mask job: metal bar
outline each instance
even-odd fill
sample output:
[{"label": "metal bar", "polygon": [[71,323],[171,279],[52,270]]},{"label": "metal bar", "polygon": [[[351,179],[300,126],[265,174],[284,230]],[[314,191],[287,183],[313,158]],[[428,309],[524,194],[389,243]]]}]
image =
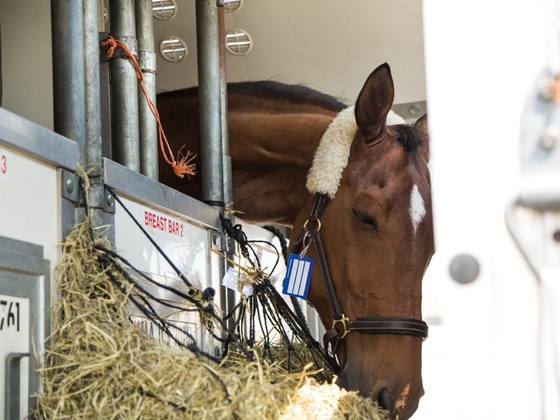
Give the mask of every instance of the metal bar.
[{"label": "metal bar", "polygon": [[98,24],[98,0],[84,0],[84,7],[83,14],[84,18],[85,68],[85,164],[96,164],[95,168],[91,168],[96,174],[101,172],[102,145],[101,130],[100,80],[99,55],[100,54]]},{"label": "metal bar", "polygon": [[189,196],[183,194],[172,188],[150,179],[143,175],[128,169],[108,159],[104,159],[104,165],[103,182],[123,196],[137,200],[141,200],[151,202],[157,207],[164,208],[191,220],[195,224],[208,229],[218,230],[220,225],[219,214],[217,210]]},{"label": "metal bar", "polygon": [[[108,56],[107,55],[107,48],[101,48],[99,65],[100,71],[100,91],[101,113],[101,124],[102,146],[102,156],[113,159],[113,152],[111,130],[111,81],[111,75],[110,77],[111,69]],[[99,32],[99,42],[100,44],[108,38],[108,32]]]},{"label": "metal bar", "polygon": [[[222,137],[222,108],[221,104],[222,94],[221,90],[218,11],[216,0],[196,0],[196,14],[199,94],[201,157],[202,194],[203,200],[222,212],[224,208],[224,175]],[[221,309],[227,313],[229,312],[231,298],[229,292],[223,288],[220,294],[220,301]],[[217,277],[222,279],[226,270],[225,259],[219,259]],[[227,250],[226,239],[220,226],[222,247],[221,251]]]},{"label": "metal bar", "polygon": [[215,207],[223,209],[224,196],[223,191],[223,164],[221,139],[222,135],[220,77],[220,68],[218,18],[218,8],[215,0],[196,0],[196,6],[199,94],[200,112],[202,196],[204,201],[211,203]]},{"label": "metal bar", "polygon": [[30,156],[52,165],[75,171],[79,157],[78,146],[75,141],[70,140],[3,108],[0,108],[0,145],[8,145],[12,148],[19,150]]},{"label": "metal bar", "polygon": [[[156,101],[156,55],[154,49],[153,22],[152,0],[136,0],[136,28],[138,43],[138,61],[143,73],[144,85],[149,98],[155,105]],[[158,146],[157,127],[155,118],[151,111],[143,94],[140,89],[138,98],[139,104],[139,123],[140,145],[140,169],[141,173],[153,179],[158,180]]]},{"label": "metal bar", "polygon": [[29,353],[9,353],[6,358],[6,362],[5,367],[6,371],[5,376],[5,420],[20,420],[20,362],[23,357],[28,357]]},{"label": "metal bar", "polygon": [[54,131],[77,142],[80,153],[79,160],[81,164],[85,164],[85,105],[84,38],[82,14],[83,10],[82,0],[52,0],[51,4],[53,71],[53,99]]},{"label": "metal bar", "polygon": [[[219,53],[220,67],[219,65],[220,81],[220,90],[221,130],[223,165],[223,182],[224,208],[233,209],[232,172],[231,159],[229,147],[228,114],[227,83],[225,36],[225,20],[223,4],[218,4],[218,31]],[[230,313],[236,303],[236,299],[235,292],[226,288],[222,291],[221,298],[221,307],[224,308],[226,313]],[[224,237],[224,244],[230,259],[234,259],[235,251],[235,242],[230,238]],[[235,216],[233,212],[228,212],[223,215],[233,221],[235,220]],[[234,323],[232,319],[227,326],[234,329]],[[230,266],[224,261],[224,273]]]},{"label": "metal bar", "polygon": [[[140,171],[139,134],[138,111],[138,80],[133,66],[129,59],[122,57],[122,50],[116,49],[111,62],[111,90],[113,153],[116,161],[131,169]],[[134,0],[111,0],[109,4],[110,8],[110,24],[112,36],[121,41],[136,55],[137,49],[134,7]]]},{"label": "metal bar", "polygon": [[[233,210],[232,172],[230,151],[229,146],[228,115],[227,80],[225,37],[224,7],[218,7],[219,48],[220,71],[221,117],[223,166],[223,186],[224,202],[226,206],[231,205],[230,210]],[[233,217],[233,213],[229,213]]]},{"label": "metal bar", "polygon": [[98,6],[97,10],[98,14],[97,20],[98,24],[98,32],[105,32],[105,24],[106,12],[104,0],[97,0]]}]

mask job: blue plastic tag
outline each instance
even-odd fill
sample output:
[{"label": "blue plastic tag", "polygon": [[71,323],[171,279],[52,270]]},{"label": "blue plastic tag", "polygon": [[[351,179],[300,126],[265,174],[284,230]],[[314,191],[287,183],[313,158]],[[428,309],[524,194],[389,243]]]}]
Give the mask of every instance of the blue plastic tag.
[{"label": "blue plastic tag", "polygon": [[290,254],[288,262],[286,276],[283,285],[283,293],[289,295],[305,299],[307,296],[311,281],[311,277],[314,261],[312,258],[306,256],[302,256],[298,254]]}]

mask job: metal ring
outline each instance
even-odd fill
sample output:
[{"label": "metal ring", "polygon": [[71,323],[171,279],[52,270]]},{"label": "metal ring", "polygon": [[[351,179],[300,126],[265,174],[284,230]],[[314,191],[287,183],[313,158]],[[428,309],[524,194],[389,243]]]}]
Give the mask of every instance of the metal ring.
[{"label": "metal ring", "polygon": [[[302,239],[302,254],[305,254],[311,243],[311,238],[309,238],[309,234],[308,231],[306,231]],[[310,240],[306,243],[306,239]]]},{"label": "metal ring", "polygon": [[[316,219],[316,222],[318,226],[317,225],[317,230],[318,232],[321,228],[321,223],[320,219]],[[309,223],[310,221],[308,218],[303,225],[303,228],[307,228],[308,221]]]}]

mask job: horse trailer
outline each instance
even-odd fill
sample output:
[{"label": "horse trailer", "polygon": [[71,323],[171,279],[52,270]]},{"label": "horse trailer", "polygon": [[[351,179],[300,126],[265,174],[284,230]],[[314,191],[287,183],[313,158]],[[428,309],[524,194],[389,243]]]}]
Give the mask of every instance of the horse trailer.
[{"label": "horse trailer", "polygon": [[[90,174],[89,203],[98,225],[124,257],[149,277],[173,285],[179,280],[174,270],[139,230],[135,220],[197,285],[215,288],[222,309],[231,309],[238,294],[221,290],[227,265],[217,253],[229,249],[219,218],[232,199],[223,100],[223,82],[268,79],[305,84],[348,102],[354,102],[366,76],[383,61],[391,65],[397,91],[393,110],[411,124],[427,111],[429,118],[432,190],[436,252],[423,278],[423,315],[431,330],[422,350],[425,394],[413,419],[555,419],[560,417],[560,312],[560,200],[559,179],[560,5],[552,0],[448,2],[440,0],[285,0],[278,2],[266,0],[51,0],[0,0],[0,337],[0,417],[23,420],[35,405],[33,395],[43,391],[36,364],[52,338],[52,305],[58,301],[55,272],[63,254],[59,245],[84,214],[76,205],[84,198],[80,174]],[[128,41],[142,66],[147,95],[198,85],[209,106],[202,118],[209,148],[204,157],[216,173],[204,174],[206,196],[202,203],[157,181],[157,129],[128,58],[107,56],[109,34]],[[181,319],[206,352],[220,352],[220,343],[203,337],[189,315]],[[272,232],[242,221],[237,219],[249,237],[275,242]],[[268,246],[258,248],[263,266],[273,265],[276,255]],[[325,331],[311,307],[306,315],[315,336]],[[280,270],[273,279],[280,285],[285,272]]]}]

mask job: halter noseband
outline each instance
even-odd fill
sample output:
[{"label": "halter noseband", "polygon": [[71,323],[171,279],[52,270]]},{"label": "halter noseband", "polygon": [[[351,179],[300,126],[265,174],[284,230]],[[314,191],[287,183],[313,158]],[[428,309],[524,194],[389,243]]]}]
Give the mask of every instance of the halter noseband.
[{"label": "halter noseband", "polygon": [[[428,326],[423,320],[405,317],[380,317],[366,316],[351,320],[345,316],[340,303],[338,299],[328,264],[320,230],[320,219],[329,197],[325,194],[315,193],[313,203],[309,218],[305,223],[299,236],[294,243],[294,249],[302,243],[305,236],[309,235],[315,247],[324,285],[326,290],[333,320],[331,328],[327,330],[323,338],[325,350],[329,359],[336,368],[341,369],[336,359],[336,350],[340,342],[352,331],[373,334],[399,334],[410,335],[426,339],[428,335]],[[307,227],[310,223],[315,227],[311,229]],[[332,347],[331,355],[329,355],[329,345]]]}]

